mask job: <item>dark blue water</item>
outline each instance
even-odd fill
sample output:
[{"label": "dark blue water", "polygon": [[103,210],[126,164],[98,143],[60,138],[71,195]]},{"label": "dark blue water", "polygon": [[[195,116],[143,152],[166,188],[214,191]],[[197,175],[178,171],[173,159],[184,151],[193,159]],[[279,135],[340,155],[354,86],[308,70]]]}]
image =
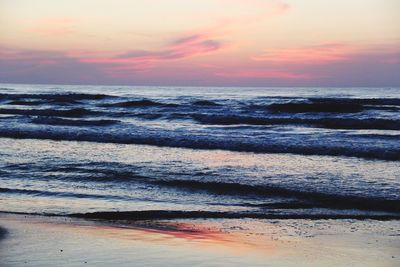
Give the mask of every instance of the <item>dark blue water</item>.
[{"label": "dark blue water", "polygon": [[126,216],[166,216],[165,211],[174,211],[177,217],[297,217],[301,218],[320,217],[338,218],[347,217],[373,218],[384,217],[400,217],[400,88],[209,88],[86,86],[13,85],[3,84],[0,90],[0,205],[1,211],[64,214],[80,213],[133,211]]}]

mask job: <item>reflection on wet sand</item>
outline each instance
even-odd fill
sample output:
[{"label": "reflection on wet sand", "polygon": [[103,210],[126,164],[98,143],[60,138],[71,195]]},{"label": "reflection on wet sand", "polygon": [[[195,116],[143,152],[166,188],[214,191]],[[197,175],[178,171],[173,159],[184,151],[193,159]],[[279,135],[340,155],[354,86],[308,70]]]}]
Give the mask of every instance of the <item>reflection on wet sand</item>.
[{"label": "reflection on wet sand", "polygon": [[[80,220],[71,225],[61,223],[51,224],[50,227],[62,228],[68,231],[73,227],[75,233],[83,236],[90,235],[116,239],[123,243],[129,243],[131,241],[140,241],[152,243],[157,242],[164,244],[174,243],[178,245],[186,244],[191,246],[193,245],[198,249],[229,251],[233,253],[241,253],[250,252],[264,256],[272,254],[277,245],[276,242],[277,238],[265,234],[244,232],[244,228],[237,226],[233,226],[226,229],[221,228],[221,223],[210,221],[174,222],[162,221],[126,222],[123,224],[81,221]],[[274,227],[269,224],[268,227]]]},{"label": "reflection on wet sand", "polygon": [[8,214],[0,213],[0,225],[8,230],[9,234],[0,243],[1,267],[30,266],[38,267],[47,266],[83,266],[297,266],[398,266],[399,261],[397,257],[399,244],[398,235],[399,221],[385,221],[323,220],[319,221],[299,220],[223,220],[219,219],[201,220],[177,220],[117,221],[74,219],[66,217],[50,217]]}]

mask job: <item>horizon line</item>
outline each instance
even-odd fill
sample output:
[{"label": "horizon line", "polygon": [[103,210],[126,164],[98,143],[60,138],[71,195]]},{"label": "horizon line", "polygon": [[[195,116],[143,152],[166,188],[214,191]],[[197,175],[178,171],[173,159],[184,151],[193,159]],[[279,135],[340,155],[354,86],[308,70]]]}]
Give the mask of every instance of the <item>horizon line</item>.
[{"label": "horizon line", "polygon": [[147,87],[145,86],[154,87],[178,87],[195,88],[204,87],[225,88],[223,87],[232,88],[320,88],[324,87],[335,88],[372,88],[381,87],[387,89],[400,89],[400,85],[367,85],[353,86],[349,85],[345,86],[333,85],[319,85],[301,86],[279,85],[261,85],[257,86],[253,85],[183,85],[172,85],[150,84],[111,84],[79,83],[73,83],[69,84],[65,83],[48,83],[44,82],[38,83],[16,82],[4,82],[0,81],[0,84],[7,85],[5,84],[20,85],[43,85],[48,86],[52,85],[59,86],[109,86],[118,87],[116,86],[127,87],[131,86],[134,87]]}]

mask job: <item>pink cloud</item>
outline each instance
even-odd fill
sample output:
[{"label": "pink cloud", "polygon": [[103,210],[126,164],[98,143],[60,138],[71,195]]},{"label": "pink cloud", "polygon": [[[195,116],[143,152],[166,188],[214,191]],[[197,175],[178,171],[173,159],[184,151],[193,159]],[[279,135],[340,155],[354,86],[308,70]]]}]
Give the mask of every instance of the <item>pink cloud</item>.
[{"label": "pink cloud", "polygon": [[[231,44],[221,41],[222,37],[214,32],[202,31],[178,36],[157,50],[133,50],[120,53],[107,55],[105,51],[92,51],[76,50],[72,51],[28,50],[0,46],[0,79],[4,82],[82,83],[127,84],[192,85],[247,85],[262,86],[266,85],[299,86],[319,86],[323,85],[350,86],[399,85],[400,81],[398,73],[400,56],[399,49],[394,45],[383,44],[374,46],[362,46],[337,44],[309,46],[297,49],[289,49],[303,52],[302,56],[282,57],[278,60],[250,60],[239,55],[234,55],[230,57],[208,57],[204,59],[189,61],[184,59],[192,57],[206,55],[229,48]],[[313,52],[305,53],[313,49],[319,52]]]},{"label": "pink cloud", "polygon": [[223,49],[227,47],[227,44],[212,38],[208,33],[194,33],[196,34],[191,34],[180,36],[159,50],[133,50],[107,57],[100,57],[92,56],[79,58],[80,62],[88,63],[105,64],[105,72],[113,76],[129,75],[130,72],[144,71],[156,67],[159,63],[175,61],[192,57],[206,55]]},{"label": "pink cloud", "polygon": [[[398,48],[389,45],[371,46],[340,44],[324,44],[320,45],[317,45],[295,48],[271,49],[267,50],[261,55],[252,57],[252,61],[266,62],[277,65],[311,65],[332,64],[338,62],[343,62],[350,61],[356,57],[367,55],[381,55],[385,60],[389,56],[398,54],[394,58],[398,59],[400,53]],[[389,59],[388,63],[394,60]]]}]

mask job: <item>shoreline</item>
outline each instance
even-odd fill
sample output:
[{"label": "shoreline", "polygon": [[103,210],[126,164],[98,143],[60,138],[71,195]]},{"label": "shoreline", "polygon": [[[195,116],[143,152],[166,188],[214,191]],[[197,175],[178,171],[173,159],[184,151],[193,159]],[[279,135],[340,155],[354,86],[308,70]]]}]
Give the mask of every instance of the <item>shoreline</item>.
[{"label": "shoreline", "polygon": [[341,214],[310,214],[306,215],[300,214],[278,214],[242,213],[218,212],[208,211],[190,211],[168,210],[143,210],[141,211],[119,211],[115,212],[111,211],[104,211],[84,213],[61,214],[45,213],[12,212],[8,211],[0,211],[0,214],[20,215],[62,218],[70,218],[105,221],[131,221],[136,222],[152,220],[190,220],[201,219],[205,220],[210,219],[224,219],[228,220],[237,219],[248,219],[271,220],[308,220],[312,221],[325,220],[350,220],[363,221],[367,220],[378,221],[400,221],[400,215],[395,213],[383,214],[363,215]]},{"label": "shoreline", "polygon": [[397,251],[400,246],[400,221],[352,220],[273,220],[247,219],[195,219],[124,221],[91,220],[78,218],[23,215],[0,213],[0,228],[7,229],[9,233],[0,240],[1,267],[16,266],[104,266],[110,265],[127,266],[137,265],[156,266],[186,266],[190,265],[215,266],[284,266],[325,266],[329,265],[378,266],[398,266],[400,258]]}]

